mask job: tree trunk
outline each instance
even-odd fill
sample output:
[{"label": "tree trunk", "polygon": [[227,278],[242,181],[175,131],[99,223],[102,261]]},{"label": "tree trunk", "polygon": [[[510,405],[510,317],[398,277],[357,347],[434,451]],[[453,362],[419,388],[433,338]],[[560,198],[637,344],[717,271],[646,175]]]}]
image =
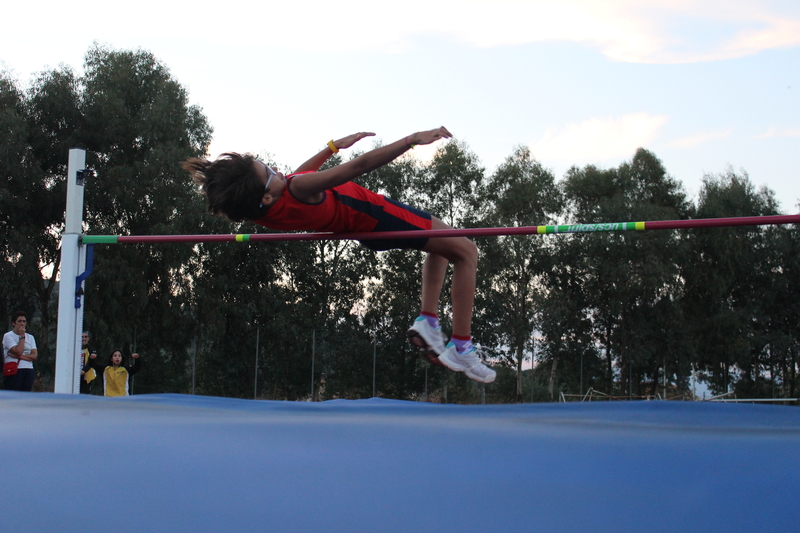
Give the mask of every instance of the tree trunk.
[{"label": "tree trunk", "polygon": [[554,400],[554,395],[555,379],[558,362],[558,356],[553,360],[552,364],[548,387],[551,400]]},{"label": "tree trunk", "polygon": [[613,388],[613,364],[612,355],[610,347],[610,337],[611,335],[610,326],[606,325],[605,346],[605,352],[606,358],[607,370],[606,383],[607,381],[606,389],[608,393],[611,393]]},{"label": "tree trunk", "polygon": [[522,346],[518,346],[517,349],[516,381],[516,402],[521,404],[522,400],[522,364],[524,353]]}]

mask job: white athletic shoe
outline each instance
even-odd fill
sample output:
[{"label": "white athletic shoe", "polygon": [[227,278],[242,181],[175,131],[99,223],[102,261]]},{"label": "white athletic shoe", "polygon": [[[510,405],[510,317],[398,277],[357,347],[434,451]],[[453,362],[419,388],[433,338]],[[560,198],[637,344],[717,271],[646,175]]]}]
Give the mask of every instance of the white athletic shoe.
[{"label": "white athletic shoe", "polygon": [[464,372],[469,378],[482,383],[490,383],[494,381],[496,377],[496,372],[483,363],[479,355],[478,349],[474,346],[469,349],[466,353],[462,354],[458,353],[454,343],[450,342],[439,356],[439,360],[447,367],[454,371],[460,372]]},{"label": "white athletic shoe", "polygon": [[444,336],[440,327],[433,328],[424,317],[418,317],[407,332],[407,336],[412,343],[423,352],[433,352],[435,357],[445,351],[445,343],[447,339]]}]

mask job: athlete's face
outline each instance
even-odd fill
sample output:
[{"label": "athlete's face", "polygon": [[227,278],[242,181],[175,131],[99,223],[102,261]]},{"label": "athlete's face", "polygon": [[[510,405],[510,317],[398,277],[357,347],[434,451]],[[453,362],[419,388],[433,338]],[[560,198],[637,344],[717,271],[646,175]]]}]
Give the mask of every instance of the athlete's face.
[{"label": "athlete's face", "polygon": [[118,366],[121,364],[122,360],[122,356],[120,352],[119,351],[115,351],[112,355],[111,357],[111,361],[114,366]]},{"label": "athlete's face", "polygon": [[267,166],[264,162],[255,160],[253,164],[256,173],[260,180],[265,186],[264,192],[261,201],[261,206],[269,206],[276,202],[284,192],[286,185],[286,179],[284,175],[273,168]]}]

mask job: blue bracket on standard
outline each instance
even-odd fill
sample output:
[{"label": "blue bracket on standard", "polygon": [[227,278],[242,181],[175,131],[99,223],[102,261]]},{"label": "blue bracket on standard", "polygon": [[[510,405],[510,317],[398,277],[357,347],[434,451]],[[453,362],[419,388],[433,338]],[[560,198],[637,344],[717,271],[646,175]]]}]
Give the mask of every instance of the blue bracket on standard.
[{"label": "blue bracket on standard", "polygon": [[75,306],[76,309],[81,307],[81,298],[84,293],[82,286],[83,281],[91,274],[93,266],[93,254],[94,244],[87,244],[86,263],[86,268],[83,273],[76,277]]}]

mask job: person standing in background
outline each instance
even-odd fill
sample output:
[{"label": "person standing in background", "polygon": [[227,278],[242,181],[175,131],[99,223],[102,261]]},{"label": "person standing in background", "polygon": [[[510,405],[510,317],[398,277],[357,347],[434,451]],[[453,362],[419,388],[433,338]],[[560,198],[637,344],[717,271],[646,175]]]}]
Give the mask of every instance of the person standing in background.
[{"label": "person standing in background", "polygon": [[4,390],[32,391],[34,380],[33,362],[37,359],[38,352],[34,336],[26,332],[27,324],[27,314],[22,311],[16,311],[11,317],[13,329],[5,334],[3,338],[3,346],[4,364],[18,362],[16,374],[10,375],[4,375]]},{"label": "person standing in background", "polygon": [[82,350],[83,356],[81,372],[80,387],[80,394],[91,394],[91,385],[97,375],[94,369],[89,364],[90,355],[94,354],[96,358],[96,350],[89,344],[91,337],[90,331],[82,331]]},{"label": "person standing in background", "polygon": [[104,389],[104,396],[109,396],[113,397],[129,395],[129,377],[137,373],[141,366],[138,353],[132,353],[130,366],[127,365],[121,350],[114,350],[111,355],[107,364],[102,365],[96,361],[96,354],[90,354],[89,365],[102,374]]}]

